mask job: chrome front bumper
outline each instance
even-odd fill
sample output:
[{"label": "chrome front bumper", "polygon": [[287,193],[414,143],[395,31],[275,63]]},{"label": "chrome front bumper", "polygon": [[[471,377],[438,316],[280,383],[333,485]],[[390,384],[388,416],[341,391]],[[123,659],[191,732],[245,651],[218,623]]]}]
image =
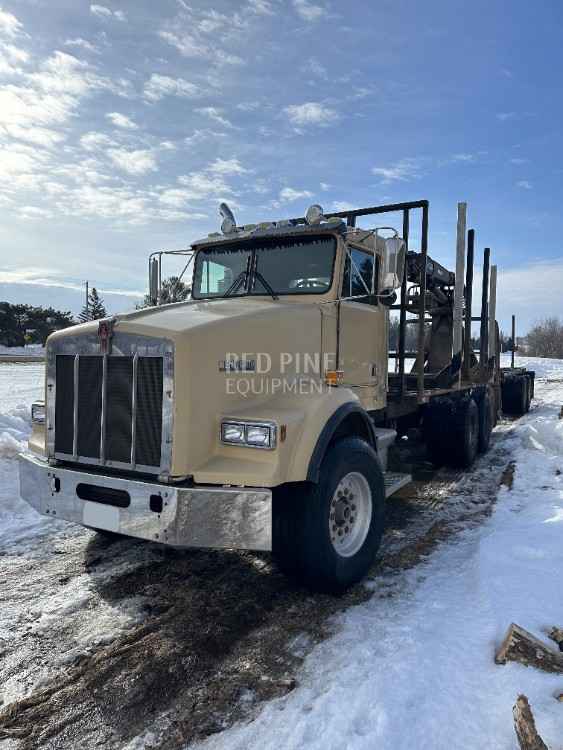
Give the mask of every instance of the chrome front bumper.
[{"label": "chrome front bumper", "polygon": [[[215,487],[177,487],[156,483],[101,475],[84,471],[50,466],[46,461],[29,454],[20,454],[20,491],[22,498],[43,515],[125,535],[179,547],[208,548],[230,548],[256,550],[272,550],[272,494],[270,489]],[[130,498],[128,507],[120,507],[104,502],[103,493],[104,488],[127,492]],[[94,486],[100,501],[84,500],[77,495],[78,485]]]}]

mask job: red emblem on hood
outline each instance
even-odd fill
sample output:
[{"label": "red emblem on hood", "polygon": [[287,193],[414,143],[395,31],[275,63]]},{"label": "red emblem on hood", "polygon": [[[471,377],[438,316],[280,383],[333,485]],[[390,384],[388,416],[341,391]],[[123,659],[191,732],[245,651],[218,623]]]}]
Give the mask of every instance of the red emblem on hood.
[{"label": "red emblem on hood", "polygon": [[114,319],[105,319],[98,322],[98,336],[100,347],[100,354],[111,354],[111,341],[113,334]]}]

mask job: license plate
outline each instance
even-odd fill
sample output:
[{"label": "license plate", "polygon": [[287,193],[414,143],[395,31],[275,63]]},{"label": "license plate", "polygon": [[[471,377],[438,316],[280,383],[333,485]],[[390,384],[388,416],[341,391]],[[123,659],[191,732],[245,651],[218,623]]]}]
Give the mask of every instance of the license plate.
[{"label": "license plate", "polygon": [[84,501],[83,512],[83,523],[84,525],[109,531],[113,531],[117,532],[119,529],[119,522],[120,516],[118,508],[111,506],[89,501]]}]

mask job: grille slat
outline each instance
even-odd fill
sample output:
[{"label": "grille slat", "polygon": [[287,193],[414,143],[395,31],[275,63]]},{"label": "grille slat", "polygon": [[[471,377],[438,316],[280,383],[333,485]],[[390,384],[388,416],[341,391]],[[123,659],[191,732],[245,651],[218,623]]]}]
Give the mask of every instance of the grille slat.
[{"label": "grille slat", "polygon": [[[107,360],[105,382],[105,460],[130,466],[133,454],[137,468],[143,466],[158,469],[161,464],[163,377],[163,357],[138,357],[135,397],[136,405],[135,429],[133,430],[133,407],[134,369],[132,356],[108,356]],[[102,392],[104,385],[103,356],[80,355],[78,359],[78,392],[77,457],[96,464],[101,462],[100,457],[102,409]],[[74,356],[59,354],[56,358],[55,449],[56,453],[70,458],[73,453],[73,411],[75,398],[74,377]],[[133,432],[136,445],[132,451]]]},{"label": "grille slat", "polygon": [[56,373],[57,393],[64,394],[64,397],[57,397],[55,408],[55,451],[60,453],[73,454],[73,415],[74,393],[74,355],[59,355],[56,359]]},{"label": "grille slat", "polygon": [[125,357],[109,358],[107,365],[107,386],[106,397],[107,401],[106,434],[106,460],[130,463],[131,453],[132,427],[132,391],[133,369],[132,358]]},{"label": "grille slat", "polygon": [[78,456],[90,458],[100,458],[100,447],[101,425],[100,419],[102,400],[102,381],[103,361],[101,356],[80,356],[79,361],[78,412],[78,431],[77,452]]},{"label": "grille slat", "polygon": [[163,383],[163,358],[146,358],[140,357],[138,364],[137,384],[136,447],[136,460],[139,465],[156,466],[160,465],[161,455]]}]

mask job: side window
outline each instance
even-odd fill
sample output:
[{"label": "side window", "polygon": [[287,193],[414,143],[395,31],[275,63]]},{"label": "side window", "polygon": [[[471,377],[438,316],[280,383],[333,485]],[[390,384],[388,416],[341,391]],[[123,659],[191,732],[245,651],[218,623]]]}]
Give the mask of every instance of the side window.
[{"label": "side window", "polygon": [[[375,273],[375,296],[365,296],[371,295],[373,272],[374,255],[355,248],[351,248],[350,253],[346,255],[342,291],[342,298],[359,296],[363,295],[363,298],[355,301],[366,304],[377,305],[378,301],[377,297],[379,265],[377,256],[375,259],[376,264]],[[350,254],[352,259],[352,264],[350,261]]]}]

